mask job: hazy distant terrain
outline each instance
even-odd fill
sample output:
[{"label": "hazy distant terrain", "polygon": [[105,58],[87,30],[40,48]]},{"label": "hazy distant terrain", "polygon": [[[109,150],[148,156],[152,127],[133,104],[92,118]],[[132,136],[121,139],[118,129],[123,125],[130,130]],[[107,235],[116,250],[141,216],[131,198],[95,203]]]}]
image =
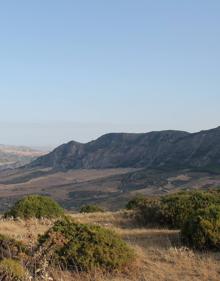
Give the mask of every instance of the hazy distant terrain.
[{"label": "hazy distant terrain", "polygon": [[9,169],[19,167],[25,165],[29,163],[38,157],[47,153],[49,151],[45,151],[38,149],[33,149],[28,147],[22,146],[14,146],[4,145],[0,144],[0,170],[3,170],[9,168]]}]

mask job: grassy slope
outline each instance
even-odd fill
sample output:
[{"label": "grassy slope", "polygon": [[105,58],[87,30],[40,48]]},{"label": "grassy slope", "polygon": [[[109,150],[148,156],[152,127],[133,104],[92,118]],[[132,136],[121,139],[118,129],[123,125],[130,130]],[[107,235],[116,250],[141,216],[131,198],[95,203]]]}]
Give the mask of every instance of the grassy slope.
[{"label": "grassy slope", "polygon": [[[54,280],[58,280],[69,281],[73,280],[78,281],[87,281],[91,280],[104,281],[123,281],[127,280],[136,281],[176,281],[180,280],[189,281],[216,281],[220,280],[220,253],[200,253],[184,248],[180,243],[178,231],[163,229],[148,229],[138,228],[133,222],[131,213],[115,212],[117,213],[108,212],[106,213],[84,214],[74,214],[72,215],[75,220],[84,223],[92,223],[99,224],[105,227],[113,229],[135,249],[137,254],[137,258],[134,265],[123,274],[112,276],[104,276],[100,273],[88,274],[75,274],[74,276],[69,273],[53,272]],[[36,241],[37,235],[46,231],[51,226],[53,222],[46,220],[15,221],[5,220],[0,220],[0,232],[32,244]]]}]

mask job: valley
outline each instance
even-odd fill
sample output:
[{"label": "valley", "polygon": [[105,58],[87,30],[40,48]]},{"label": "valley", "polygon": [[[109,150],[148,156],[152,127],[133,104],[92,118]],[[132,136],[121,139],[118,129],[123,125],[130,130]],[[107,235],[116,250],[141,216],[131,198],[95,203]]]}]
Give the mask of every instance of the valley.
[{"label": "valley", "polygon": [[78,210],[82,205],[89,204],[97,204],[102,206],[108,210],[117,210],[124,207],[127,201],[137,194],[152,195],[161,195],[180,190],[201,189],[206,189],[220,186],[220,175],[207,172],[198,172],[187,170],[170,171],[143,169],[128,168],[102,169],[85,169],[62,171],[55,171],[47,168],[43,169],[25,169],[1,172],[0,177],[0,211],[6,211],[15,201],[24,196],[30,194],[39,194],[48,195],[52,197],[68,210]]}]

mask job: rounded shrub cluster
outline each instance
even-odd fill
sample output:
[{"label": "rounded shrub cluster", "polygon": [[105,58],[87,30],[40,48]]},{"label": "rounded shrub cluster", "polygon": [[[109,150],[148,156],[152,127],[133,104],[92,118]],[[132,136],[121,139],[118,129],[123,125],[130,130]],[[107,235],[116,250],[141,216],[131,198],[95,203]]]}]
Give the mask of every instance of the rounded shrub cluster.
[{"label": "rounded shrub cluster", "polygon": [[182,238],[184,243],[188,244],[188,245],[198,249],[215,249],[220,250],[220,206],[211,205],[213,206],[202,209],[197,210],[195,213],[191,214],[186,222],[182,228],[181,233]]},{"label": "rounded shrub cluster", "polygon": [[5,214],[5,217],[21,218],[25,219],[32,218],[55,218],[60,217],[64,215],[64,210],[52,199],[50,197],[37,195],[30,195],[20,200],[12,207],[10,211]]},{"label": "rounded shrub cluster", "polygon": [[75,223],[69,217],[56,222],[52,228],[45,234],[39,238],[39,250],[42,254],[43,257],[47,257],[48,261],[53,265],[58,265],[62,268],[74,271],[86,271],[97,268],[107,271],[111,271],[117,269],[121,269],[131,261],[133,257],[133,252],[128,245],[113,232],[99,226],[90,225]]},{"label": "rounded shrub cluster", "polygon": [[90,213],[101,212],[105,212],[103,211],[105,210],[100,207],[96,205],[84,205],[86,206],[82,206],[81,210],[80,208],[80,213]]},{"label": "rounded shrub cluster", "polygon": [[28,280],[28,275],[26,271],[23,266],[19,263],[19,261],[11,259],[4,259],[0,261],[0,280],[9,281],[23,281]]}]

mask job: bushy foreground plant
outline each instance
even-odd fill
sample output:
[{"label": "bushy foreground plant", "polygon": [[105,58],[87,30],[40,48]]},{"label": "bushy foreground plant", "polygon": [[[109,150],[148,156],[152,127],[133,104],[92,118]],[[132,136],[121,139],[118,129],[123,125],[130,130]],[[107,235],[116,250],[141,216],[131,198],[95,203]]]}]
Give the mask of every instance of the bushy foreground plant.
[{"label": "bushy foreground plant", "polygon": [[21,242],[14,239],[8,237],[4,235],[0,234],[0,260],[2,260],[6,258],[17,259],[21,259],[25,257],[28,252],[28,250],[26,246]]},{"label": "bushy foreground plant", "polygon": [[26,271],[23,266],[19,263],[19,261],[11,259],[4,259],[0,261],[0,280],[9,281],[23,281],[27,280],[28,276],[27,272]]},{"label": "bushy foreground plant", "polygon": [[90,213],[101,212],[105,212],[103,211],[105,210],[100,207],[96,205],[84,205],[86,206],[82,206],[81,210],[80,208],[80,213]]},{"label": "bushy foreground plant", "polygon": [[109,271],[122,268],[132,260],[133,256],[133,252],[124,241],[119,238],[115,233],[99,226],[90,225],[75,223],[69,217],[56,222],[52,228],[44,235],[39,238],[39,252],[41,252],[43,257],[47,257],[48,261],[53,265],[59,265],[61,268],[76,271],[86,271],[91,269],[98,268]]},{"label": "bushy foreground plant", "polygon": [[220,206],[213,205],[204,209],[200,209],[190,215],[188,219],[182,228],[181,233],[182,238],[184,243],[188,244],[190,246],[194,247],[198,249],[216,249],[220,250]]},{"label": "bushy foreground plant", "polygon": [[5,217],[24,218],[22,219],[35,218],[55,218],[60,217],[64,215],[64,210],[52,199],[50,197],[37,195],[30,195],[20,200],[12,207],[10,211],[5,214]]}]

